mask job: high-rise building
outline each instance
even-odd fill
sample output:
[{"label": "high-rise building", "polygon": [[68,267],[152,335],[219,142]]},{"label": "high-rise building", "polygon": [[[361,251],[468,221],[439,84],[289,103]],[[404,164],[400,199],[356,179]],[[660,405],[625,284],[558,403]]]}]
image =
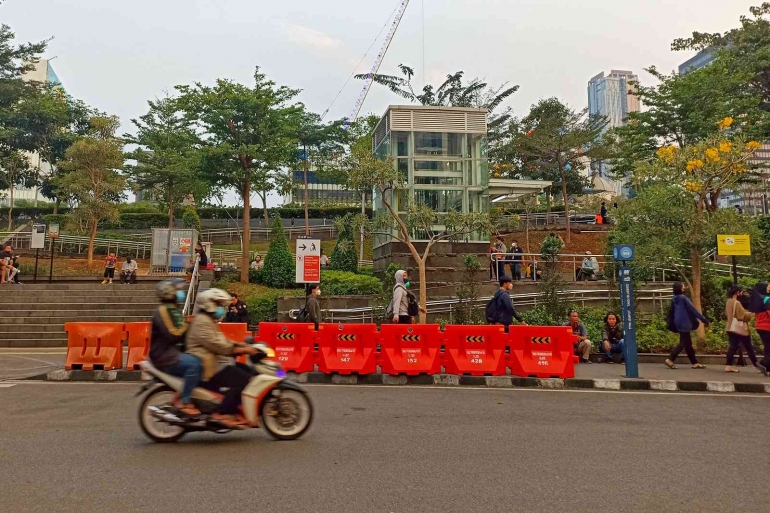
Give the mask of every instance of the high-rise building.
[{"label": "high-rise building", "polygon": [[710,47],[701,51],[697,54],[680,65],[678,69],[680,75],[685,75],[690,72],[704,67],[712,63],[716,59],[716,54]]},{"label": "high-rise building", "polygon": [[[591,79],[588,84],[588,107],[590,116],[601,116],[606,118],[608,123],[603,131],[626,125],[629,113],[640,111],[640,103],[638,97],[634,94],[639,77],[630,71],[620,70],[611,70],[609,76],[602,72]],[[614,193],[618,195],[623,194],[626,180],[609,180],[610,166],[604,162],[596,162],[591,165],[594,174],[604,179],[601,183],[611,183]]]}]

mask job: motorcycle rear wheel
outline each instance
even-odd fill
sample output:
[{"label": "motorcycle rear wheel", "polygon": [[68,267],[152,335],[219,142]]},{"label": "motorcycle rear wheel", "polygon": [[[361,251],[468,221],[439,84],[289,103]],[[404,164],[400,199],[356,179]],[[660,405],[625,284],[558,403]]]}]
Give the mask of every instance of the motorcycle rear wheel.
[{"label": "motorcycle rear wheel", "polygon": [[150,406],[166,405],[172,402],[176,396],[176,392],[167,386],[161,386],[154,389],[147,394],[141,404],[139,410],[139,420],[140,426],[145,435],[153,441],[157,443],[171,443],[176,442],[184,436],[187,431],[182,427],[169,424],[155,417],[149,410]]},{"label": "motorcycle rear wheel", "polygon": [[[260,413],[263,428],[276,440],[294,440],[302,436],[310,426],[313,418],[313,407],[308,396],[300,391],[283,389],[278,396],[264,401]],[[280,406],[275,402],[280,402]]]}]

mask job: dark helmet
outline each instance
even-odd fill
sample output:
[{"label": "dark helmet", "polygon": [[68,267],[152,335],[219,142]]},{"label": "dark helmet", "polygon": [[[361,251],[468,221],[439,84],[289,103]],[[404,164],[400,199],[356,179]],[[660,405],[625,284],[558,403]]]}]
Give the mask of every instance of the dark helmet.
[{"label": "dark helmet", "polygon": [[174,278],[159,282],[155,288],[157,298],[162,302],[173,302],[177,300],[177,291],[183,290],[186,283],[182,278]]}]

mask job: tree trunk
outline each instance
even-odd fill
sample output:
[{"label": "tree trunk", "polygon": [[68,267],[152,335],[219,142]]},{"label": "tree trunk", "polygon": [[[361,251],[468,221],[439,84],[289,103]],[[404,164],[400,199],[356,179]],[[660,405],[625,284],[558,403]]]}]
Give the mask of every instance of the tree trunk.
[{"label": "tree trunk", "polygon": [[57,216],[58,212],[61,201],[59,198],[56,198],[54,205],[53,214]]},{"label": "tree trunk", "polygon": [[12,231],[12,219],[14,195],[14,186],[13,177],[9,181],[9,209],[8,214],[9,218],[8,223],[8,232]]},{"label": "tree trunk", "polygon": [[[418,266],[420,295],[419,302],[421,308],[426,309],[427,299],[426,263],[427,259],[421,259],[417,261]],[[419,324],[425,324],[427,319],[427,314],[421,311],[419,313]]]},{"label": "tree trunk", "polygon": [[303,147],[304,153],[304,205],[305,227],[305,234],[306,236],[310,234],[309,224],[308,201],[308,165],[309,157],[306,146]]},{"label": "tree trunk", "polygon": [[546,194],[547,204],[546,226],[546,229],[550,223],[551,219],[551,201],[552,201],[550,188],[549,188]]},{"label": "tree trunk", "polygon": [[251,237],[250,236],[250,180],[246,179],[242,193],[242,197],[244,202],[243,221],[243,237],[242,250],[241,273],[241,283],[249,283],[249,254]]},{"label": "tree trunk", "polygon": [[168,211],[169,221],[169,227],[168,225],[169,230],[173,230],[174,226],[175,216],[174,218],[175,214],[174,206],[171,193],[171,188],[169,191],[169,207]]},{"label": "tree trunk", "polygon": [[564,203],[564,207],[566,227],[566,243],[570,243],[571,239],[571,234],[570,215],[568,203],[568,198],[566,178],[566,173],[562,170],[560,170],[562,182],[562,194]]},{"label": "tree trunk", "polygon": [[[690,257],[691,269],[691,297],[693,305],[699,312],[703,313],[702,308],[701,294],[702,282],[701,257],[696,249],[691,249]],[[705,330],[703,324],[699,323],[696,333],[699,345],[705,341]]]},{"label": "tree trunk", "polygon": [[90,233],[88,250],[87,255],[87,264],[90,269],[93,264],[94,243],[97,233],[98,224],[98,220],[91,220],[91,226]]},{"label": "tree trunk", "polygon": [[527,217],[525,224],[525,232],[526,252],[528,253],[530,252],[529,237],[529,227],[531,212],[527,211],[525,211],[525,213]]},{"label": "tree trunk", "polygon": [[269,220],[269,214],[266,200],[267,192],[262,190],[262,194],[260,194],[262,200],[263,206],[263,212],[265,223],[265,227],[269,229],[270,225]]}]

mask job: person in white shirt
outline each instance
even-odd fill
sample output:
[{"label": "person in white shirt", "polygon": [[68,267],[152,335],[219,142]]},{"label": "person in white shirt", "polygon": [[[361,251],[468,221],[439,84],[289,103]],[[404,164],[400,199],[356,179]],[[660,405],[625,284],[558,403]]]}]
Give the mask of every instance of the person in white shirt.
[{"label": "person in white shirt", "polygon": [[321,267],[328,267],[330,263],[330,260],[328,256],[323,253],[321,253],[320,259],[320,263]]},{"label": "person in white shirt", "polygon": [[254,261],[252,262],[251,267],[252,269],[259,270],[263,268],[264,267],[264,263],[261,256],[257,255]]},{"label": "person in white shirt", "polygon": [[138,266],[135,260],[134,261],[131,257],[127,257],[126,261],[123,263],[120,277],[121,283],[126,284],[132,284],[136,282],[137,272]]},{"label": "person in white shirt", "polygon": [[578,280],[583,279],[592,280],[590,279],[595,279],[599,271],[599,265],[597,260],[590,251],[586,251],[586,256],[583,260],[581,268],[578,270],[577,277]]}]

